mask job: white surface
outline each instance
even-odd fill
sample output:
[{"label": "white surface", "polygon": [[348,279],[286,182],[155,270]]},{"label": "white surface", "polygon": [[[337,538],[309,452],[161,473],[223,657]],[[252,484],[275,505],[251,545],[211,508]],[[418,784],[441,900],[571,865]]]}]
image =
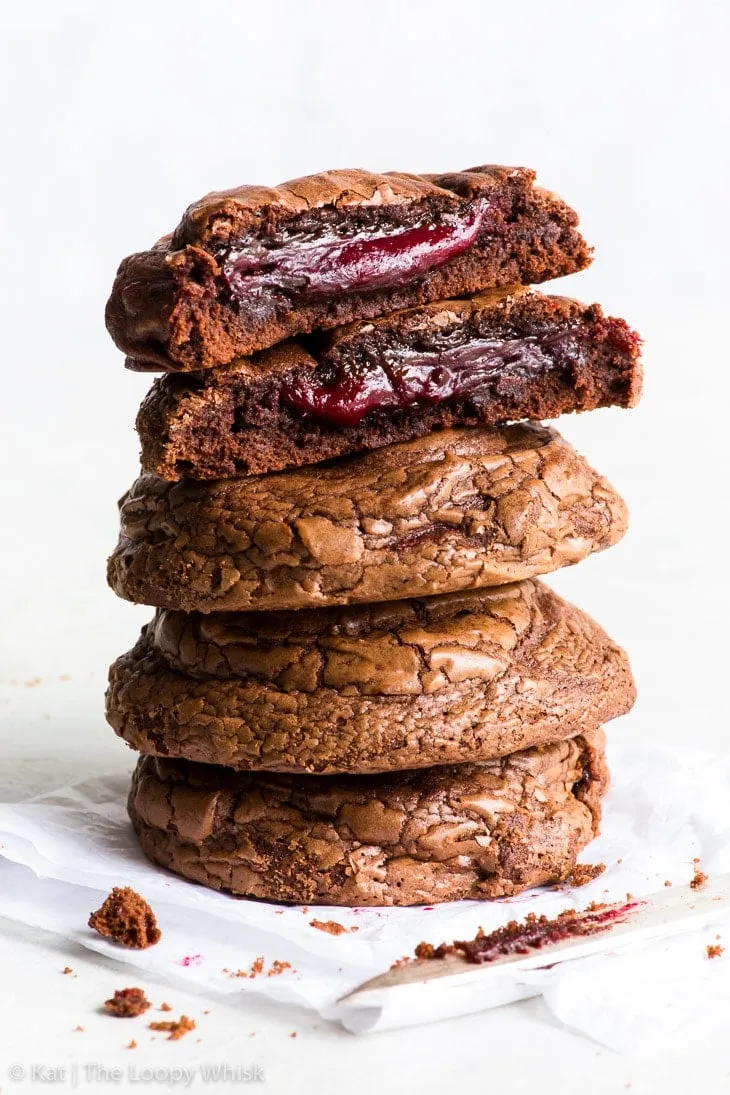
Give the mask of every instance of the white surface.
[{"label": "white surface", "polygon": [[[130,756],[102,723],[101,706],[106,666],[130,641],[149,612],[119,603],[104,589],[104,560],[117,536],[114,501],[135,475],[134,412],[150,380],[126,373],[103,328],[102,311],[117,261],[174,225],[185,205],[206,190],[246,181],[272,182],[327,166],[440,170],[488,161],[529,164],[581,211],[586,236],[598,246],[595,265],[562,287],[630,319],[646,338],[647,384],[643,406],[631,415],[609,410],[562,423],[564,431],[623,492],[632,507],[633,529],[620,546],[552,579],[552,584],[594,614],[630,651],[641,693],[635,713],[611,730],[615,740],[691,742],[720,751],[726,747],[727,583],[726,425],[712,413],[724,409],[729,387],[724,321],[727,312],[728,4],[715,0],[621,0],[601,5],[572,0],[512,5],[484,0],[358,2],[129,0],[122,4],[19,0],[0,11],[3,173],[3,397],[0,409],[3,622],[0,799],[18,797],[77,777],[130,766]],[[503,1091],[615,1092],[632,1079],[633,1091],[682,1092],[727,1090],[730,1069],[725,1044],[700,1058],[677,1053],[653,1064],[625,1062],[545,1023],[541,1005],[523,1004],[490,1014],[358,1043],[349,1036],[258,1011],[216,1005],[216,1035],[206,1023],[204,1043],[153,1044],[150,1059],[179,1063],[202,1051],[240,1061],[240,1034],[251,1030],[271,1090],[357,1091],[457,1088],[483,1080]],[[42,1045],[46,1059],[124,1060],[124,1032],[91,1011],[119,981],[118,969],[48,938],[7,925],[0,942],[2,1050],[27,1059]],[[80,971],[76,981],[56,973],[68,962]],[[175,990],[176,1006],[201,1007]]]}]

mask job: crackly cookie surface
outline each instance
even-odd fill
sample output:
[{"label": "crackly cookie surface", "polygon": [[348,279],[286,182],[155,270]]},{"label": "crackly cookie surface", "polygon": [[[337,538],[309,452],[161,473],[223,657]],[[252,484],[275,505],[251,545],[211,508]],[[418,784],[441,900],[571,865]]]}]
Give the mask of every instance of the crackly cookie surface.
[{"label": "crackly cookie surface", "polygon": [[242,769],[324,773],[365,773],[488,760],[523,748],[572,737],[625,713],[634,702],[634,686],[626,655],[588,616],[536,581],[382,604],[292,612],[191,614],[160,610],[135,647],[111,666],[106,715],[114,728],[135,750]]},{"label": "crackly cookie surface", "polygon": [[210,194],[189,208],[174,233],[149,250],[130,256],[121,263],[107,307],[107,327],[119,347],[131,355],[131,367],[190,371],[207,368],[271,346],[288,337],[380,315],[405,307],[515,283],[532,284],[580,270],[590,262],[590,251],[577,230],[578,216],[558,197],[534,185],[534,171],[491,165],[443,175],[377,174],[362,170],[331,171],[287,182],[275,188],[251,186]]},{"label": "crackly cookie surface", "polygon": [[186,611],[287,609],[399,599],[501,584],[542,574],[576,562],[620,540],[628,524],[625,505],[615,491],[554,430],[528,423],[496,429],[478,428],[447,431],[325,465],[242,479],[170,483],[150,475],[139,478],[121,502],[121,537],[109,561],[108,576],[113,589],[127,600]]},{"label": "crackly cookie surface", "polygon": [[513,287],[460,300],[443,301],[340,328],[305,345],[293,341],[222,367],[191,375],[167,375],[157,380],[140,408],[136,423],[142,444],[142,469],[168,479],[212,479],[282,470],[414,438],[435,429],[459,425],[491,425],[528,418],[538,420],[609,405],[633,406],[641,390],[640,339],[623,320],[604,316],[599,306]]},{"label": "crackly cookie surface", "polygon": [[608,785],[603,733],[597,729],[575,739],[511,754],[486,764],[447,766],[395,774],[339,778],[234,772],[226,768],[146,757],[139,760],[129,800],[129,813],[145,853],[157,863],[205,886],[272,901],[367,906],[429,904],[448,900],[495,898],[568,877],[578,854],[598,831],[601,799]]}]

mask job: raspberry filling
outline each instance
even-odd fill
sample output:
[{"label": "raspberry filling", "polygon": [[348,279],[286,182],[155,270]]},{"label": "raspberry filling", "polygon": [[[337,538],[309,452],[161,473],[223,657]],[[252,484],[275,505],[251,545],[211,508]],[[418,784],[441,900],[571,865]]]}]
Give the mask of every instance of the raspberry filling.
[{"label": "raspberry filling", "polygon": [[438,223],[422,222],[414,227],[384,233],[382,229],[364,231],[345,237],[329,230],[315,236],[310,232],[289,235],[281,241],[253,241],[245,246],[231,249],[223,264],[223,272],[231,292],[240,301],[276,290],[311,296],[395,287],[414,279],[458,256],[472,246],[484,225],[489,206],[485,200],[479,200],[464,214],[443,214]]},{"label": "raspberry filling", "polygon": [[341,426],[355,426],[372,411],[383,409],[403,409],[419,404],[431,405],[457,398],[475,397],[482,386],[499,382],[511,383],[578,362],[584,352],[583,340],[571,329],[549,335],[491,339],[475,338],[460,345],[433,350],[419,350],[403,347],[387,349],[375,362],[322,367],[307,374],[293,377],[281,387],[281,397],[286,404],[303,414]]}]

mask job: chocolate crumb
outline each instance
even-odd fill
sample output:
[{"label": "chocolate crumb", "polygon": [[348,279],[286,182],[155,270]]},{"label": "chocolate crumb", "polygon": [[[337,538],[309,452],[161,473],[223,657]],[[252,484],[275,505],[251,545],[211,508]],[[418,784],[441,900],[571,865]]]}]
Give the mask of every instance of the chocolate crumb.
[{"label": "chocolate crumb", "polygon": [[668,879],[664,881],[664,886],[666,887],[670,887],[673,885],[672,884],[671,880],[668,880]]},{"label": "chocolate crumb", "polygon": [[267,971],[267,976],[270,977],[279,975],[283,973],[288,969],[291,969],[291,964],[285,961],[275,960]]},{"label": "chocolate crumb", "polygon": [[604,862],[595,865],[585,864],[577,864],[566,878],[566,882],[571,886],[576,887],[580,887],[589,883],[602,874],[606,870]]},{"label": "chocolate crumb", "polygon": [[42,677],[33,677],[25,682],[25,686],[28,688],[33,688],[38,686],[42,681]]},{"label": "chocolate crumb", "polygon": [[410,963],[411,959],[410,956],[402,956],[394,961],[389,968],[392,970],[400,968]]},{"label": "chocolate crumb", "polygon": [[137,1042],[133,1039],[127,1044],[126,1048],[131,1049],[136,1049],[137,1047]]},{"label": "chocolate crumb", "polygon": [[695,865],[694,874],[689,886],[694,890],[698,890],[704,887],[709,880],[709,876],[698,868],[699,860],[697,859],[692,861]]},{"label": "chocolate crumb", "polygon": [[706,948],[706,954],[708,959],[712,959],[720,957],[724,952],[724,946],[717,944],[708,944]]},{"label": "chocolate crumb", "polygon": [[151,1006],[142,989],[133,987],[115,991],[114,996],[103,1003],[105,1010],[110,1014],[116,1017],[136,1017],[142,1014]]},{"label": "chocolate crumb", "polygon": [[152,1022],[148,1025],[150,1030],[169,1032],[168,1040],[179,1040],[186,1034],[196,1028],[196,1022],[183,1014],[178,1021],[162,1021]]},{"label": "chocolate crumb", "polygon": [[163,1012],[168,1012],[172,1010],[172,1007],[167,1002],[163,1002],[160,1006],[159,1010]]},{"label": "chocolate crumb", "polygon": [[75,1032],[84,1032],[84,1027],[80,1025],[77,1025],[74,1029]]},{"label": "chocolate crumb", "polygon": [[157,943],[161,936],[154,913],[147,902],[130,887],[114,887],[100,909],[92,913],[88,922],[89,926],[103,936],[112,940],[120,945],[136,949],[144,949]]},{"label": "chocolate crumb", "polygon": [[68,975],[73,974],[73,970],[70,966],[67,966],[61,971],[64,975]]},{"label": "chocolate crumb", "polygon": [[311,926],[321,931],[337,936],[347,933],[356,932],[360,929],[356,926],[347,927],[340,923],[334,920],[322,921],[314,918],[310,923]]},{"label": "chocolate crumb", "polygon": [[248,978],[253,979],[263,972],[264,968],[264,956],[259,956],[253,962],[248,970],[240,969],[234,971],[224,968],[222,972],[226,973],[230,978]]},{"label": "chocolate crumb", "polygon": [[289,1036],[291,1037],[289,1038],[295,1038],[297,1037],[297,1033],[296,1031],[292,1031]]}]

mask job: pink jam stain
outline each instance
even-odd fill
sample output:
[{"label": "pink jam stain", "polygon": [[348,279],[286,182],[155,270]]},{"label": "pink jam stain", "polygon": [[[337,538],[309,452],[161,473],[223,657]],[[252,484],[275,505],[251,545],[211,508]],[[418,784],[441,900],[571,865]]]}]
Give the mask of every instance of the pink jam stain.
[{"label": "pink jam stain", "polygon": [[399,285],[416,278],[462,254],[474,243],[481,230],[489,208],[488,203],[483,199],[475,203],[463,216],[446,214],[441,223],[421,225],[389,234],[366,232],[345,239],[330,233],[314,239],[294,236],[278,247],[266,247],[258,241],[230,251],[223,265],[223,272],[233,295],[240,300],[260,294],[268,289],[291,291],[304,296],[378,289]]},{"label": "pink jam stain", "polygon": [[199,966],[203,960],[203,956],[200,954],[186,955],[175,963],[185,968],[193,966]]},{"label": "pink jam stain", "polygon": [[529,913],[523,922],[512,921],[487,935],[480,931],[473,940],[460,941],[435,947],[423,942],[416,947],[415,956],[420,959],[434,959],[456,954],[473,964],[481,964],[491,962],[507,956],[528,954],[533,951],[573,938],[591,936],[608,930],[617,923],[622,922],[634,911],[646,902],[633,901],[615,905],[593,904],[581,912],[569,909],[552,919]]}]

